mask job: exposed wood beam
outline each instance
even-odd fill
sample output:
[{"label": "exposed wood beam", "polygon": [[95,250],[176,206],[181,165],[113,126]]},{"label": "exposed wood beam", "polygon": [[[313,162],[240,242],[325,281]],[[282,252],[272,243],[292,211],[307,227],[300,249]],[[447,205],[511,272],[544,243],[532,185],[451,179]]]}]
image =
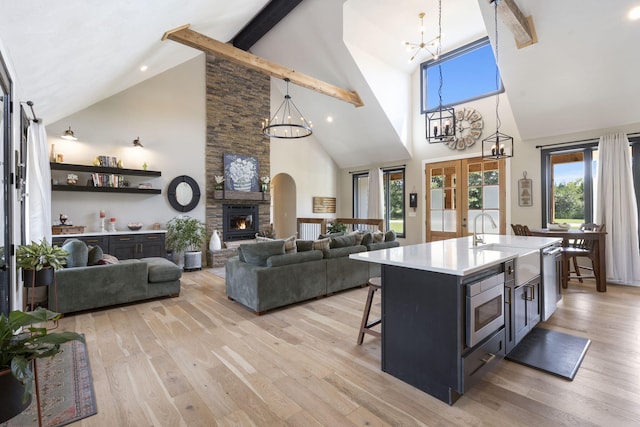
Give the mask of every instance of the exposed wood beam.
[{"label": "exposed wood beam", "polygon": [[237,48],[247,51],[262,37],[294,9],[303,0],[271,0],[247,25],[238,32],[230,42]]},{"label": "exposed wood beam", "polygon": [[228,60],[235,63],[280,79],[289,78],[291,82],[298,85],[352,104],[357,108],[364,105],[361,99],[356,91],[349,91],[330,84],[298,72],[239,49],[229,44],[224,43],[191,30],[188,24],[166,32],[161,40],[169,39]]},{"label": "exposed wood beam", "polygon": [[524,15],[516,4],[514,0],[490,0],[490,2],[497,1],[497,7],[498,13],[503,22],[506,24],[514,35],[518,49],[537,43],[537,38],[534,27],[532,17],[525,17]]}]

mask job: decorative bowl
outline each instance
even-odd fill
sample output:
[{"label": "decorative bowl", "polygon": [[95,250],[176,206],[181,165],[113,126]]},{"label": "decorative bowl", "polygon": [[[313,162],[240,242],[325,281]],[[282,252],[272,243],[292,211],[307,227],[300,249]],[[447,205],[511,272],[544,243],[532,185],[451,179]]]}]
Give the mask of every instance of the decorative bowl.
[{"label": "decorative bowl", "polygon": [[131,231],[136,231],[141,229],[143,225],[142,223],[128,223],[127,226]]}]

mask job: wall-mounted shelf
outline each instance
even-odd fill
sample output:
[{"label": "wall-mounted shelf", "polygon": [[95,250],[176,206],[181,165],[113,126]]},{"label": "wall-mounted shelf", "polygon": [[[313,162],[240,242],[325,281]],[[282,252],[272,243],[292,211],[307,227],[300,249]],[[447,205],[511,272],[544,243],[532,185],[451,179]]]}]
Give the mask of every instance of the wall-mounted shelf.
[{"label": "wall-mounted shelf", "polygon": [[50,163],[51,170],[55,170],[70,171],[92,173],[113,174],[126,175],[141,176],[156,177],[161,176],[161,171],[155,171],[131,169],[108,167],[83,165],[60,163]]},{"label": "wall-mounted shelf", "polygon": [[257,201],[270,202],[270,192],[248,192],[236,191],[218,190],[214,190],[214,199],[221,200],[242,200]]},{"label": "wall-mounted shelf", "polygon": [[[113,175],[130,176],[157,177],[161,176],[161,171],[155,171],[109,167],[71,164],[63,163],[56,163],[50,162],[51,171],[57,170],[58,171],[77,172],[107,176]],[[121,193],[142,194],[148,194],[150,195],[161,194],[161,190],[152,188],[122,187],[115,187],[103,185],[102,186],[80,185],[63,185],[57,184],[52,186],[52,191],[89,192]]]},{"label": "wall-mounted shelf", "polygon": [[152,194],[161,194],[161,189],[144,189],[125,187],[96,187],[92,186],[72,185],[52,185],[52,191],[61,191],[84,192],[99,192],[122,193]]}]

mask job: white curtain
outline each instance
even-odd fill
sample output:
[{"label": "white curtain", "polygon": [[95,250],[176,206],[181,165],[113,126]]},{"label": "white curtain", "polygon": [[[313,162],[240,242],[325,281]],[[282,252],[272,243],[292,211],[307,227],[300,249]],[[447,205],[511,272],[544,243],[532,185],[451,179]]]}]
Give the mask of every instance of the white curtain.
[{"label": "white curtain", "polygon": [[636,199],[634,190],[628,139],[625,133],[614,134],[602,136],[599,141],[598,152],[599,157],[596,178],[596,193],[595,222],[599,224],[605,224],[606,238],[606,259],[607,281],[615,283],[640,285],[640,253],[638,243],[638,223]]},{"label": "white curtain", "polygon": [[27,208],[27,243],[33,241],[40,242],[44,236],[51,244],[52,235],[51,224],[51,176],[48,158],[48,148],[46,131],[43,122],[32,122],[28,129],[27,136]]},{"label": "white curtain", "polygon": [[368,173],[368,196],[367,219],[384,219],[384,199],[383,178],[383,174],[381,168],[371,168]]}]

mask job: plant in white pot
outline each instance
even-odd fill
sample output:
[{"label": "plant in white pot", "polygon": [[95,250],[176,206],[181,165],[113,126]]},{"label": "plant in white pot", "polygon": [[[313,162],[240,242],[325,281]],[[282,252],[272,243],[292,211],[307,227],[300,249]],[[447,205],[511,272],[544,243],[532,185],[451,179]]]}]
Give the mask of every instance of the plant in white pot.
[{"label": "plant in white pot", "polygon": [[32,368],[32,362],[36,359],[54,356],[61,351],[60,345],[66,342],[76,340],[83,342],[85,341],[83,336],[74,332],[61,332],[49,333],[46,327],[34,326],[39,323],[56,320],[62,315],[40,307],[31,312],[11,311],[8,317],[0,313],[0,388],[2,396],[0,400],[0,423],[12,418],[28,407],[32,395],[34,374]]},{"label": "plant in white pot", "polygon": [[206,238],[206,228],[203,222],[197,219],[187,216],[180,215],[167,222],[167,232],[166,241],[167,247],[179,254],[179,259],[178,264],[182,266],[185,271],[192,271],[202,269],[202,245]]}]

